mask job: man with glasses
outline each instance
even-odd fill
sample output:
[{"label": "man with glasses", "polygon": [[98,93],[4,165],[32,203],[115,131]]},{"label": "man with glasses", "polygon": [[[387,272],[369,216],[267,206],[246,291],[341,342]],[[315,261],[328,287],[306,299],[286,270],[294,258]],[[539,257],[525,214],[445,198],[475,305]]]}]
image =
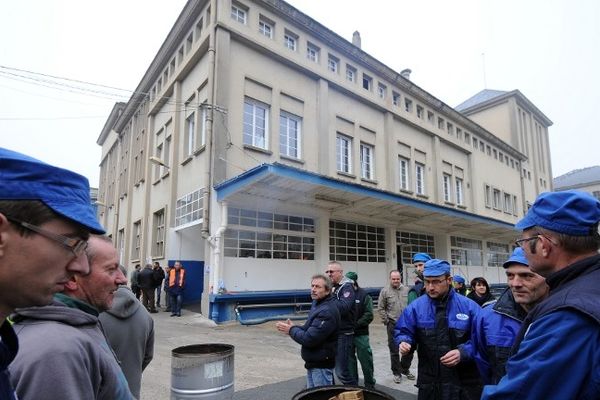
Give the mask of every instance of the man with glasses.
[{"label": "man with glasses", "polygon": [[522,323],[529,311],[543,300],[548,295],[548,287],[543,277],[530,270],[523,248],[517,247],[507,261],[503,264],[506,274],[509,286],[500,296],[498,300],[487,305],[478,313],[472,327],[472,338],[475,361],[485,384],[497,384],[505,373],[505,366],[509,356],[511,348]]},{"label": "man with glasses", "polygon": [[118,254],[110,239],[104,236],[91,236],[86,253],[91,272],[84,276],[77,274],[65,283],[63,293],[56,294],[52,303],[43,307],[19,308],[13,316],[15,331],[23,347],[9,368],[17,394],[21,400],[45,399],[78,400],[128,400],[133,399],[120,365],[106,340],[98,317],[100,312],[107,311],[111,306],[118,287],[127,283],[126,278],[119,268]]},{"label": "man with glasses", "polygon": [[53,294],[62,290],[73,274],[89,274],[89,265],[84,253],[90,233],[105,233],[98,222],[91,204],[87,179],[73,172],[52,166],[19,153],[0,147],[0,399],[13,399],[14,395],[9,383],[8,366],[15,356],[18,348],[17,339],[9,323],[5,321],[6,317],[18,307],[42,306],[51,302]]},{"label": "man with glasses", "polygon": [[353,281],[344,276],[342,267],[340,263],[336,261],[330,261],[326,273],[332,281],[333,285],[332,297],[336,299],[335,303],[339,311],[341,320],[338,332],[338,337],[335,368],[335,372],[339,380],[345,385],[358,385],[358,378],[352,375],[349,368],[349,355],[355,352],[353,341],[354,340],[355,316],[355,291],[353,285]]},{"label": "man with glasses", "polygon": [[426,295],[418,298],[405,309],[396,325],[395,332],[395,341],[403,355],[409,353],[413,346],[417,345],[418,359],[418,375],[417,379],[418,399],[422,400],[479,399],[482,387],[477,368],[470,356],[472,350],[469,342],[472,322],[480,308],[475,302],[456,293],[452,287],[452,281],[450,264],[445,260],[433,259],[425,263],[423,275]]},{"label": "man with glasses", "polygon": [[512,350],[513,354],[506,365],[506,374],[496,386],[486,386],[482,399],[597,399],[600,392],[600,280],[600,236],[598,229],[600,218],[600,202],[588,193],[576,191],[541,193],[523,219],[516,224],[516,228],[522,231],[522,237],[516,243],[523,248],[531,270],[545,277],[550,290],[549,296],[529,312],[522,325]]}]

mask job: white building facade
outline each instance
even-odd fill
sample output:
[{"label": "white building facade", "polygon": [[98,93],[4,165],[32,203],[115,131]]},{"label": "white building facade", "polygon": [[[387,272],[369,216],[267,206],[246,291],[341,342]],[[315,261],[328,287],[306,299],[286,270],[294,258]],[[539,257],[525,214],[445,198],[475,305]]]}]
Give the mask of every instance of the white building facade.
[{"label": "white building facade", "polygon": [[481,93],[454,109],[361,50],[358,38],[352,44],[285,2],[274,0],[212,0],[188,2],[128,103],[117,103],[97,141],[103,148],[99,194],[99,218],[114,239],[125,266],[157,260],[163,265],[181,259],[189,275],[188,302],[202,300],[202,312],[219,321],[233,319],[231,304],[291,301],[306,291],[311,275],[323,271],[329,259],[339,260],[347,271],[357,271],[362,286],[376,288],[385,285],[390,269],[402,269],[406,283],[412,283],[412,268],[406,268],[416,251],[451,261],[455,271],[468,279],[482,275],[492,282],[505,282],[501,263],[509,256],[516,233],[512,228],[541,190],[551,190],[551,166],[548,145],[548,128],[552,123],[520,91]]}]

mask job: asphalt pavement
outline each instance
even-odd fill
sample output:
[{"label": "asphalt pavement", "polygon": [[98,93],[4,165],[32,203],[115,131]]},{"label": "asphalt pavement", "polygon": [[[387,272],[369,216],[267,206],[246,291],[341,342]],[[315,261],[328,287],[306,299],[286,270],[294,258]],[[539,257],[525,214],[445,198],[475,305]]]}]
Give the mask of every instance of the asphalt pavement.
[{"label": "asphalt pavement", "polygon": [[[234,355],[234,400],[288,400],[305,388],[305,370],[300,355],[300,346],[287,336],[278,332],[273,321],[261,325],[243,326],[236,322],[218,326],[192,308],[184,308],[182,317],[170,317],[170,313],[161,311],[156,314],[151,314],[155,322],[155,341],[154,358],[144,372],[142,381],[141,400],[164,400],[170,398],[171,378],[171,351],[175,348],[192,344],[225,343],[235,346]],[[392,379],[385,328],[377,318],[370,326],[370,339],[374,357],[376,389],[387,393],[396,399],[416,399],[417,390],[414,386],[415,381],[410,381],[404,378],[401,384],[395,384]],[[411,370],[416,374],[416,355]]]}]

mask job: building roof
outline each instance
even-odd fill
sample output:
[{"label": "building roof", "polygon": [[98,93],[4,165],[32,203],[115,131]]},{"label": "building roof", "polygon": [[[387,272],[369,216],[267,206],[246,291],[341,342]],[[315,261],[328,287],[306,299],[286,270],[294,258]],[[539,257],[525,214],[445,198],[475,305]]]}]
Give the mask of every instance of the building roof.
[{"label": "building roof", "polygon": [[484,89],[454,108],[458,111],[462,111],[488,101],[492,99],[503,95],[509,92],[504,91],[494,90],[488,89]]},{"label": "building roof", "polygon": [[596,183],[600,183],[600,166],[594,166],[575,170],[574,170],[553,179],[553,185],[555,190],[562,190],[590,185]]}]

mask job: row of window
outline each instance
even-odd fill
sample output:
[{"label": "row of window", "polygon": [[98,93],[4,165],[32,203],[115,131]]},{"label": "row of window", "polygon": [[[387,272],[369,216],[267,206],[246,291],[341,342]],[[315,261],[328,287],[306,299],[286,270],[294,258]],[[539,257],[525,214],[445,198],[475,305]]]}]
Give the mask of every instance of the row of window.
[{"label": "row of window", "polygon": [[490,185],[486,184],[484,186],[485,206],[493,209],[497,211],[502,211],[507,214],[518,215],[518,203],[517,196],[503,191]]}]

